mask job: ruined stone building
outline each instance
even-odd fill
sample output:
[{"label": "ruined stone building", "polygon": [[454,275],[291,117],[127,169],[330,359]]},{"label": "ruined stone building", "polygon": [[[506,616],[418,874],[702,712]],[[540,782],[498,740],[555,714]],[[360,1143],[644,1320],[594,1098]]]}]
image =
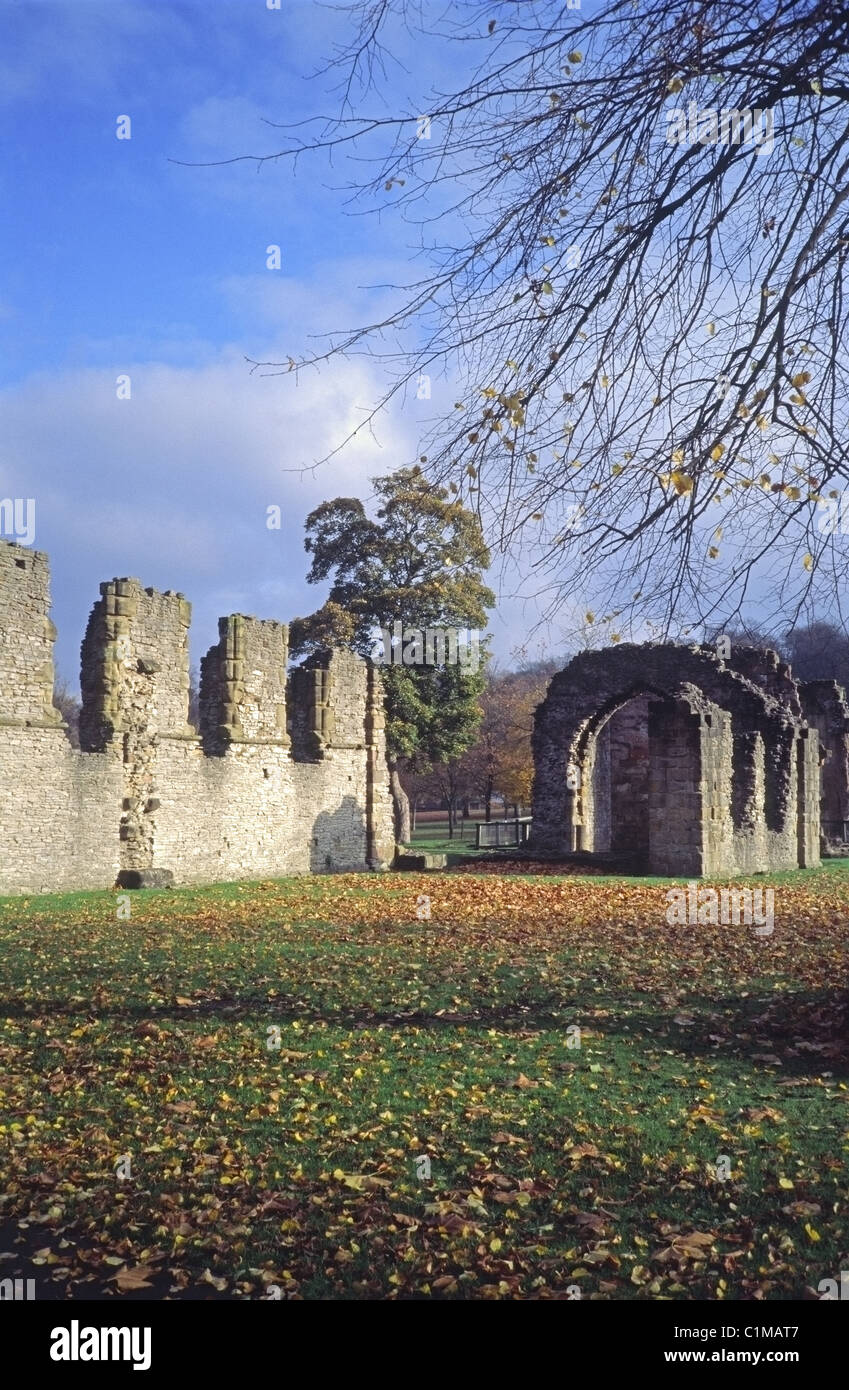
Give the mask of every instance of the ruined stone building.
[{"label": "ruined stone building", "polygon": [[623,645],[579,655],[553,679],[535,717],[532,849],[555,855],[578,851],[627,853],[639,871],[695,878],[815,866],[833,838],[842,840],[849,813],[849,709],[843,689],[831,681],[798,682],[776,653],[738,646],[724,661],[713,648],[666,644]]},{"label": "ruined stone building", "polygon": [[[181,594],[145,588],[134,578],[103,583],[82,643],[80,749],[73,748],[53,699],[54,675],[48,563],[45,554],[0,540],[0,894],[95,888],[168,879],[184,884],[390,866],[394,852],[392,807],[385,753],[382,686],[376,668],[347,651],[325,651],[287,674],[287,627],[238,614],[219,620],[219,640],[201,661],[200,729],[189,724],[189,605]],[[578,655],[552,682],[535,718],[532,850],[553,855],[583,852],[627,855],[635,869],[683,877],[720,876],[814,865],[849,823],[849,709],[843,690],[832,681],[797,682],[775,653],[736,646],[724,660],[712,648],[647,643]]]},{"label": "ruined stone building", "polygon": [[49,569],[46,555],[3,541],[0,552],[0,894],[108,887],[162,870],[183,884],[305,872],[387,868],[394,851],[390,788],[385,756],[382,688],[377,670],[350,652],[332,651],[311,659],[287,675],[287,626],[236,614],[219,621],[220,638],[201,663],[200,730],[188,724],[190,605],[181,594],[145,588],[134,578],[103,583],[82,643],[80,750],[72,747],[60,714],[53,704],[55,631],[49,615]]}]

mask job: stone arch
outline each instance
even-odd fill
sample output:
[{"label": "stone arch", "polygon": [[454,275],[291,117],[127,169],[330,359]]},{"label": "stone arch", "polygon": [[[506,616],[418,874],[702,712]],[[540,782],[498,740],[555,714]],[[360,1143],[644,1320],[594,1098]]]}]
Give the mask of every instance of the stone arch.
[{"label": "stone arch", "polygon": [[646,868],[650,847],[649,805],[651,789],[650,709],[653,703],[664,698],[660,693],[642,686],[625,693],[626,699],[617,698],[613,708],[607,707],[591,718],[577,742],[578,764],[581,770],[580,784],[576,790],[576,849],[595,852],[616,851],[631,853],[634,868]]},{"label": "stone arch", "polygon": [[535,765],[532,847],[557,854],[596,848],[605,841],[598,812],[600,737],[612,718],[635,700],[648,700],[648,811],[650,868],[655,872],[697,874],[715,871],[733,859],[734,820],[751,809],[739,782],[749,776],[760,791],[767,828],[781,834],[792,811],[790,795],[798,721],[790,702],[779,697],[774,680],[767,689],[719,658],[711,648],[655,644],[629,645],[581,654],[553,679],[535,717],[533,744]]}]

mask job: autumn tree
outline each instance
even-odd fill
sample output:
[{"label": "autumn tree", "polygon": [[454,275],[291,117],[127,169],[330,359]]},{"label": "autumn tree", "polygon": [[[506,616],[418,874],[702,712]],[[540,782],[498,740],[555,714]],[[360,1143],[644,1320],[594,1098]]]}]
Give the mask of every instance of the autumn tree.
[{"label": "autumn tree", "polygon": [[[447,491],[428,482],[418,465],[372,481],[378,506],[373,520],[357,498],[337,498],[319,505],[306,519],[305,549],[313,558],[307,580],[314,584],[332,578],[327,602],[314,614],[290,624],[290,649],[295,656],[332,642],[342,642],[365,656],[376,655],[381,662],[386,704],[386,738],[396,816],[396,838],[403,843],[410,840],[409,803],[399,775],[402,761],[415,770],[443,764],[460,755],[472,742],[480,716],[478,701],[484,683],[485,643],[478,638],[496,599],[481,577],[491,560],[475,516]],[[456,643],[457,630],[471,629],[478,642]],[[426,651],[428,632],[449,634],[439,649],[434,641]]]},{"label": "autumn tree", "polygon": [[544,660],[529,664],[515,671],[492,672],[481,700],[484,713],[476,742],[463,757],[464,765],[474,778],[474,784],[484,798],[486,819],[490,820],[493,795],[497,793],[507,802],[518,806],[530,804],[534,769],[531,739],[535,709],[544,698],[552,675],[566,664],[568,657],[557,660]]},{"label": "autumn tree", "polygon": [[488,670],[485,687],[480,696],[481,719],[474,742],[463,755],[463,760],[471,788],[483,801],[486,822],[491,821],[493,796],[496,791],[500,752],[505,735],[504,707],[498,696],[499,678],[493,670]]},{"label": "autumn tree", "polygon": [[465,754],[460,754],[432,764],[429,776],[430,782],[441,799],[445,803],[448,814],[448,837],[453,840],[456,828],[458,815],[464,801],[468,799],[474,787],[474,782]]},{"label": "autumn tree", "polygon": [[[270,373],[318,364],[329,356],[373,350],[393,373],[360,430],[427,371],[458,383],[424,444],[431,478],[453,484],[476,511],[490,543],[532,551],[554,613],[580,594],[611,632],[639,636],[650,617],[667,636],[756,604],[794,623],[813,600],[830,616],[846,571],[847,528],[823,529],[820,505],[836,498],[847,475],[847,257],[849,253],[849,10],[834,0],[605,0],[582,9],[561,0],[457,0],[445,7],[421,6],[417,0],[356,0],[340,6],[338,45],[328,67],[342,89],[336,114],[281,128],[280,149],[268,157],[233,152],[286,174],[280,162],[349,155],[354,187],[343,194],[354,212],[377,211],[376,246],[393,216],[420,231],[419,274],[397,289],[390,312],[325,341],[315,352],[257,366]],[[386,73],[405,30],[443,48],[450,86],[399,100]]]}]

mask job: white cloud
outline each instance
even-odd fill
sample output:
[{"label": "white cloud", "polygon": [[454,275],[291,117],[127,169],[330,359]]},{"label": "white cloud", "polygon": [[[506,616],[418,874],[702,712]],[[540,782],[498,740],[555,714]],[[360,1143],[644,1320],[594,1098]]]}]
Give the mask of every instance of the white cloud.
[{"label": "white cloud", "polygon": [[[340,494],[368,497],[369,479],[401,465],[416,447],[408,422],[386,418],[377,440],[365,429],[328,465],[312,467],[358,424],[376,389],[366,364],[337,362],[320,374],[272,379],[251,376],[243,355],[232,348],[213,363],[192,369],[159,363],[120,363],[133,385],[129,402],[116,399],[115,372],[86,370],[36,376],[0,394],[5,453],[0,464],[0,495],[36,498],[36,547],[51,553],[62,666],[76,669],[75,649],[100,579],[131,574],[156,587],[181,589],[194,603],[202,650],[215,638],[215,621],[221,613],[240,610],[286,619],[315,607],[322,595],[305,584],[308,559],[303,550],[303,520],[321,500]],[[267,507],[281,507],[282,530],[267,529]]]},{"label": "white cloud", "polygon": [[93,103],[103,98],[104,92],[132,68],[134,55],[142,43],[161,45],[164,54],[190,47],[193,31],[189,19],[173,7],[136,0],[132,3],[115,4],[115,0],[74,0],[70,4],[57,0],[43,0],[37,5],[29,3],[16,6],[17,15],[11,26],[7,23],[0,65],[0,103],[49,100],[61,92],[63,101],[71,97]]},{"label": "white cloud", "polygon": [[186,159],[216,159],[227,158],[234,154],[259,154],[272,153],[281,147],[281,133],[272,129],[265,121],[275,119],[275,112],[262,109],[256,102],[244,97],[232,97],[210,96],[192,106],[182,119],[177,132],[185,153],[180,156]]}]

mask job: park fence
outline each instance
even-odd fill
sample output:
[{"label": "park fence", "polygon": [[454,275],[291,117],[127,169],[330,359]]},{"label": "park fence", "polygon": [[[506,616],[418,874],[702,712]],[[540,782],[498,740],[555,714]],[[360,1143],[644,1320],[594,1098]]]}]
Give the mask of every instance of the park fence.
[{"label": "park fence", "polygon": [[518,846],[526,843],[530,837],[531,817],[518,817],[508,820],[501,820],[489,822],[477,822],[476,827],[475,848],[501,847]]}]

